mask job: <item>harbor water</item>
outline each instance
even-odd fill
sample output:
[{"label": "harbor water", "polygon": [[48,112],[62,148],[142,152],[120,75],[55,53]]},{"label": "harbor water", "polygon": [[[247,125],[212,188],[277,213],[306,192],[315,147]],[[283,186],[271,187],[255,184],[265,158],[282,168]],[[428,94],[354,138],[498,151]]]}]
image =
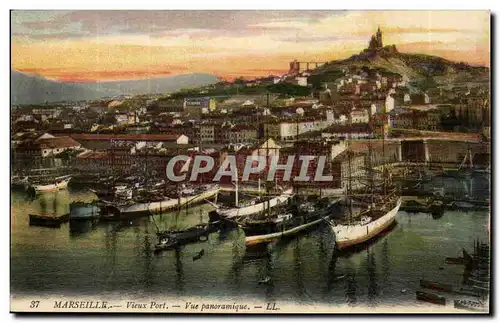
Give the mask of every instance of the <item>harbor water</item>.
[{"label": "harbor water", "polygon": [[[441,218],[433,218],[430,214],[398,212],[396,224],[373,241],[361,248],[340,254],[334,250],[332,233],[328,227],[322,225],[314,231],[256,250],[246,250],[243,231],[237,230],[213,233],[207,241],[191,244],[155,255],[153,251],[157,229],[185,228],[208,220],[208,212],[213,208],[207,204],[171,213],[122,222],[79,221],[62,224],[59,229],[29,226],[29,213],[55,212],[62,215],[69,212],[69,204],[73,201],[91,201],[96,197],[89,190],[70,188],[64,191],[42,194],[34,197],[22,191],[11,190],[11,295],[16,298],[30,295],[94,297],[122,297],[131,299],[161,295],[186,299],[193,297],[208,299],[223,298],[269,302],[292,301],[303,304],[321,304],[331,306],[387,306],[404,304],[416,307],[439,306],[417,301],[414,296],[421,278],[459,286],[462,280],[464,266],[445,264],[445,257],[459,257],[463,247],[472,253],[474,240],[488,241],[489,211],[446,211]],[[443,186],[446,192],[461,192],[475,198],[487,198],[489,194],[489,180],[483,177],[469,179],[439,178],[429,185]],[[204,250],[202,258],[192,258]],[[266,284],[258,283],[267,278]]]}]

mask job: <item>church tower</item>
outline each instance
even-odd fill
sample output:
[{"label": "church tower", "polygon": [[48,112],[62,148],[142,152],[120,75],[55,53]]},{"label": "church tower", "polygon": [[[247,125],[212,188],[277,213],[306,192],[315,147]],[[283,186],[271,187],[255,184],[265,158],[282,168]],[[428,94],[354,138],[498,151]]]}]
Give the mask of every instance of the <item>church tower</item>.
[{"label": "church tower", "polygon": [[380,27],[379,25],[377,30],[376,37],[377,48],[379,48],[379,49],[383,47],[382,37],[382,33],[380,29]]},{"label": "church tower", "polygon": [[382,35],[382,31],[381,33],[380,27],[378,27],[377,32],[373,35],[372,36],[369,42],[369,44],[368,49],[372,51],[376,51],[383,48]]}]

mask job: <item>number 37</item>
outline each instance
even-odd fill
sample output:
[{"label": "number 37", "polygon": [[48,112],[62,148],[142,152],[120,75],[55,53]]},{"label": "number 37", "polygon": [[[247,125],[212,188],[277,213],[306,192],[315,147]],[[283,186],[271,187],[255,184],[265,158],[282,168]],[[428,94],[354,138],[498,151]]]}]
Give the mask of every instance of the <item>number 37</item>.
[{"label": "number 37", "polygon": [[40,301],[31,301],[30,306],[30,308],[38,308]]}]

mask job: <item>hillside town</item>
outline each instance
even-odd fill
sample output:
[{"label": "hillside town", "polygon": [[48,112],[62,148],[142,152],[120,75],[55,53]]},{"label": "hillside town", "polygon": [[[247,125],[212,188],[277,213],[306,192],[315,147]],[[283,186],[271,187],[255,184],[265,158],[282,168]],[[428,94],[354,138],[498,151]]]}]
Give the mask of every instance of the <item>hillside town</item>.
[{"label": "hillside town", "polygon": [[[425,131],[440,132],[440,138],[466,136],[487,141],[490,133],[490,105],[488,88],[480,85],[439,86],[425,91],[414,87],[412,80],[394,73],[386,73],[365,67],[344,69],[341,76],[332,81],[322,82],[319,89],[308,83],[313,71],[301,68],[304,64],[294,61],[286,75],[221,83],[169,95],[144,95],[86,102],[65,102],[33,106],[16,107],[11,113],[12,135],[11,142],[13,169],[16,165],[36,167],[64,164],[79,169],[90,163],[112,167],[134,166],[147,149],[149,157],[156,156],[154,166],[161,170],[171,157],[183,152],[250,153],[269,139],[276,146],[291,150],[302,142],[328,142],[335,139],[350,140],[425,136]],[[382,47],[382,33],[379,28],[364,53],[379,54],[389,49],[395,51],[395,46]],[[241,93],[228,95],[206,95],[211,92],[223,93],[224,88],[235,89]],[[120,160],[116,161],[114,141],[127,143],[121,147]],[[304,95],[291,95],[286,92],[288,88],[301,91]],[[270,92],[268,88],[275,89],[280,85],[284,86],[281,91]],[[251,89],[264,89],[255,93]]]}]

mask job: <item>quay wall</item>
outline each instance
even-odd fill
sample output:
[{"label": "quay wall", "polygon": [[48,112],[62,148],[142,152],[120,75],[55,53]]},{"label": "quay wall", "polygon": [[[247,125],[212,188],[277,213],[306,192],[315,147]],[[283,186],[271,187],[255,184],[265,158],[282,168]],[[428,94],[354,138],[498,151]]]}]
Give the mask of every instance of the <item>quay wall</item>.
[{"label": "quay wall", "polygon": [[473,157],[473,164],[487,164],[490,157],[490,143],[432,139],[421,140],[357,140],[349,141],[349,148],[355,152],[368,153],[370,144],[374,158],[374,165],[380,165],[385,163],[404,162],[426,162],[448,164],[460,164],[469,150]]},{"label": "quay wall", "polygon": [[456,141],[432,140],[427,140],[427,144],[429,157],[429,161],[434,163],[453,163],[460,164],[463,160],[469,149],[473,157],[474,164],[484,164],[486,160],[490,158],[490,145],[486,143],[475,143]]}]

